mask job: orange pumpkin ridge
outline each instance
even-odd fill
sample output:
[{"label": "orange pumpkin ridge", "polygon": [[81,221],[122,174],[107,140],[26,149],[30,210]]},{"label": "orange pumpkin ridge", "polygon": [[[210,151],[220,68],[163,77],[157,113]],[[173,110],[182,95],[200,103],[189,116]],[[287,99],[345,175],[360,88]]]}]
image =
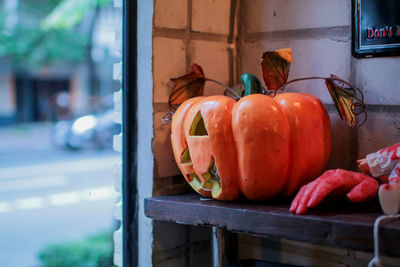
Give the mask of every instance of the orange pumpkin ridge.
[{"label": "orange pumpkin ridge", "polygon": [[316,178],[322,171],[326,164],[325,159],[325,137],[326,123],[324,117],[324,113],[325,109],[314,99],[305,94],[293,93],[284,93],[276,95],[274,99],[283,107],[290,124],[290,162],[289,175],[285,186],[282,192],[282,196],[287,197],[292,195],[298,191],[301,186]]},{"label": "orange pumpkin ridge", "polygon": [[242,193],[248,198],[252,200],[264,200],[272,198],[278,195],[284,187],[288,174],[290,158],[290,129],[288,120],[282,108],[269,96],[258,94],[254,94],[244,97],[235,104],[232,113],[232,128],[238,155],[239,177],[239,186]]},{"label": "orange pumpkin ridge", "polygon": [[[302,94],[307,96],[307,97],[311,98],[314,103],[319,106],[322,112],[322,116],[321,118],[323,122],[324,132],[324,159],[322,165],[324,169],[329,160],[331,152],[332,145],[331,136],[331,127],[330,118],[328,113],[325,107],[319,98],[318,98],[314,95],[307,93],[302,93]],[[318,173],[317,176],[318,176],[322,173]]]}]

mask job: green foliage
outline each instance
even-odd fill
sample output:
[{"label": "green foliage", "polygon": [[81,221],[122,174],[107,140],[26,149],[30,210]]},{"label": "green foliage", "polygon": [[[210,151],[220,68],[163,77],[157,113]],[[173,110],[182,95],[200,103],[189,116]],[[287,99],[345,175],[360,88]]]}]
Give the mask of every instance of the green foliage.
[{"label": "green foliage", "polygon": [[96,5],[100,6],[105,4],[109,2],[109,0],[63,0],[42,22],[42,27],[45,29],[70,29],[82,21],[83,18],[86,13],[96,8]]},{"label": "green foliage", "polygon": [[71,63],[77,63],[88,59],[89,55],[88,48],[91,40],[90,31],[78,27],[87,13],[109,2],[111,0],[65,0],[61,1],[51,0],[27,0],[21,2],[18,13],[19,18],[18,23],[13,29],[8,29],[5,23],[5,19],[8,14],[0,11],[0,58],[8,58],[12,60],[16,68],[29,69],[33,69],[48,65],[56,62]]},{"label": "green foliage", "polygon": [[112,235],[110,232],[107,232],[91,236],[80,242],[47,245],[39,254],[39,258],[43,267],[109,267],[113,266],[113,250]]},{"label": "green foliage", "polygon": [[33,68],[61,61],[73,63],[81,61],[85,59],[86,54],[85,50],[88,42],[88,37],[82,34],[76,33],[72,31],[64,30],[57,30],[45,31],[39,28],[29,28],[18,26],[14,31],[12,35],[6,34],[0,34],[0,57],[7,57],[11,58],[16,66],[22,68]]}]

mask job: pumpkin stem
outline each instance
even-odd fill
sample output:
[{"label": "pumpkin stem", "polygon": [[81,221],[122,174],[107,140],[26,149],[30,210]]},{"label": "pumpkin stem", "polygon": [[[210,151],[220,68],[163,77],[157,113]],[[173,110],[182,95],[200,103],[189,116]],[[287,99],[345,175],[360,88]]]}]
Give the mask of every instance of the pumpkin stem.
[{"label": "pumpkin stem", "polygon": [[261,84],[261,83],[257,77],[250,73],[246,73],[241,76],[241,81],[245,88],[244,95],[245,96],[253,94],[262,94],[263,92],[263,88]]}]

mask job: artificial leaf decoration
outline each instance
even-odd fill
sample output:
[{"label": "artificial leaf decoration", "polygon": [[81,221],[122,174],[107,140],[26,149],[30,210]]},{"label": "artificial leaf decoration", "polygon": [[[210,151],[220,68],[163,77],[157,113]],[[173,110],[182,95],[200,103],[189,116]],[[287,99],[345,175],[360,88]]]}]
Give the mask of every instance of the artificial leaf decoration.
[{"label": "artificial leaf decoration", "polygon": [[289,47],[284,49],[280,49],[275,51],[268,51],[264,52],[262,59],[261,65],[263,74],[264,81],[269,91],[270,90],[276,91],[284,86],[288,78],[289,73],[290,65],[292,61],[292,51]]},{"label": "artificial leaf decoration", "polygon": [[[341,119],[345,118],[350,127],[360,126],[365,122],[366,118],[366,107],[363,101],[363,96],[360,90],[351,86],[347,82],[335,75],[331,75],[331,78],[326,78],[325,83],[331,96],[337,110]],[[361,97],[361,100],[357,95],[358,93]]]},{"label": "artificial leaf decoration", "polygon": [[202,68],[194,62],[191,66],[191,71],[185,75],[175,78],[170,79],[175,85],[171,92],[168,103],[170,107],[176,110],[178,106],[188,99],[194,97],[198,96],[202,96],[204,91],[204,86],[206,79],[203,72]]}]

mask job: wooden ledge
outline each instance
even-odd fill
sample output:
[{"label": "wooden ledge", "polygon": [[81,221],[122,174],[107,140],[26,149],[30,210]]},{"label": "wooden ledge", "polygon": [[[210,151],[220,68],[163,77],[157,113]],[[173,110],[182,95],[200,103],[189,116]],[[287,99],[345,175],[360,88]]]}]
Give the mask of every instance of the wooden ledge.
[{"label": "wooden ledge", "polygon": [[[329,212],[318,210],[313,210],[304,215],[294,215],[289,212],[289,203],[252,203],[244,200],[239,202],[222,202],[214,200],[202,200],[200,196],[195,194],[186,194],[171,196],[161,196],[145,199],[145,215],[156,220],[171,221],[182,224],[215,226],[232,231],[254,235],[284,238],[298,241],[369,252],[373,252],[373,226],[376,218],[382,214],[374,203],[361,206],[346,205]],[[380,229],[381,253],[389,256],[400,257],[400,219],[383,222]]]}]

